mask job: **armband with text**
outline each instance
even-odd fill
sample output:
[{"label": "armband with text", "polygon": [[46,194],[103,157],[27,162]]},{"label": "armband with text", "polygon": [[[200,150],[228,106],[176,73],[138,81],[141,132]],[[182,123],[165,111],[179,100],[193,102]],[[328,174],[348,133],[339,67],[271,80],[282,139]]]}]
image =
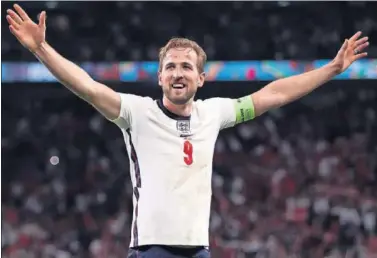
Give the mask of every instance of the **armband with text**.
[{"label": "armband with text", "polygon": [[253,102],[252,101],[251,96],[246,96],[235,100],[236,118],[236,124],[237,124],[248,121],[254,119],[255,115]]}]

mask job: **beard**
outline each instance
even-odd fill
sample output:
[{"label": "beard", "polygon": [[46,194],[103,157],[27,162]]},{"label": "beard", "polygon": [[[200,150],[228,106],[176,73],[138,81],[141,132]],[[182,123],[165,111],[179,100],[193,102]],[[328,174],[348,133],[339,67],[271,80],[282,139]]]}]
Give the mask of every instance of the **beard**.
[{"label": "beard", "polygon": [[170,86],[168,87],[163,87],[163,92],[164,94],[170,102],[176,105],[182,105],[187,103],[192,99],[193,99],[196,93],[196,89],[191,89],[187,86],[182,89],[175,89]]}]

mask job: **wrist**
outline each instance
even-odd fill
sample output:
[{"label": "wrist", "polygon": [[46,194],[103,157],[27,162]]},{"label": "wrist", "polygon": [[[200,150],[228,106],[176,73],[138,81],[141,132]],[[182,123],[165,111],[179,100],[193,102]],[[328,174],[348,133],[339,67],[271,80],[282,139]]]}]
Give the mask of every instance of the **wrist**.
[{"label": "wrist", "polygon": [[41,57],[45,51],[47,47],[47,43],[48,42],[44,41],[42,42],[34,49],[30,49],[31,53],[38,57]]},{"label": "wrist", "polygon": [[325,66],[325,67],[328,71],[331,76],[336,76],[341,73],[342,66],[337,63],[334,60],[332,61],[326,65]]}]

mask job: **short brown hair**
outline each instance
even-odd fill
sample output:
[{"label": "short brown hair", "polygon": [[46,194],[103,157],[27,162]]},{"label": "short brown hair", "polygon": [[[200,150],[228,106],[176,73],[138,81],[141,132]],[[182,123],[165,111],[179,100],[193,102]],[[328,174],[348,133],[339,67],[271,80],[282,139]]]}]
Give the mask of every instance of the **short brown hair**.
[{"label": "short brown hair", "polygon": [[186,38],[173,38],[169,40],[169,41],[165,46],[160,49],[159,54],[159,71],[161,71],[162,67],[163,59],[165,58],[166,54],[170,49],[175,48],[192,48],[196,53],[198,57],[198,59],[197,68],[201,74],[204,70],[204,66],[207,60],[207,56],[204,50],[194,41],[190,40]]}]

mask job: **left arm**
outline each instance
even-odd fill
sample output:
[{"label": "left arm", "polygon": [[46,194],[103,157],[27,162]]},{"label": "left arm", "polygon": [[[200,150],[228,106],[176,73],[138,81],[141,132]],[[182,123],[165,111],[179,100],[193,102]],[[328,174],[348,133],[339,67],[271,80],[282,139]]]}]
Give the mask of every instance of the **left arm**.
[{"label": "left arm", "polygon": [[358,40],[362,32],[358,32],[348,40],[346,40],[333,61],[322,67],[306,73],[277,80],[272,82],[250,96],[254,107],[255,116],[258,116],[266,112],[271,109],[280,107],[306,95],[344,71],[355,61],[367,55],[367,53],[360,53],[363,49],[369,45],[368,36]]},{"label": "left arm", "polygon": [[255,112],[255,116],[258,116],[271,109],[277,108],[287,104],[300,98],[311,92],[337,75],[336,68],[333,63],[330,63],[318,69],[298,75],[277,80],[270,83],[255,93],[251,94],[252,101],[254,105]]}]

